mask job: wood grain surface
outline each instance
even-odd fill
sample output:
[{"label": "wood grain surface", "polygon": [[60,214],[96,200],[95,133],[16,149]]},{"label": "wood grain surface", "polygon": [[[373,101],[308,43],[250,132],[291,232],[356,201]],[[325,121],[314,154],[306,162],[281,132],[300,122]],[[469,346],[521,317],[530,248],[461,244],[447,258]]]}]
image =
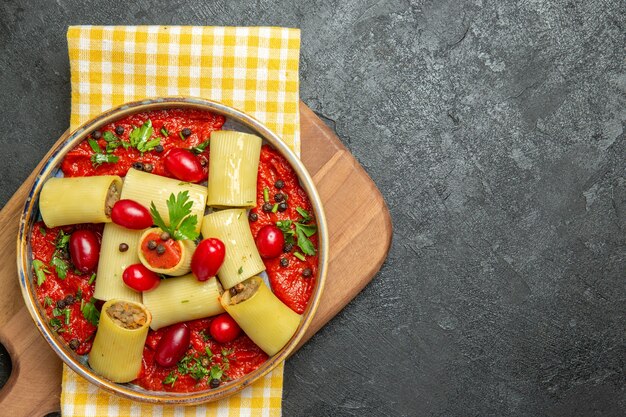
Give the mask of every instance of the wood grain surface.
[{"label": "wood grain surface", "polygon": [[[392,233],[391,218],[382,196],[367,174],[331,130],[305,105],[300,104],[301,118],[302,160],[312,176],[324,204],[329,232],[329,266],[326,286],[317,312],[299,347],[333,317],[369,283],[381,266],[389,249]],[[0,342],[8,349],[13,365],[11,376],[0,392],[0,414],[14,417],[43,415],[59,410],[62,364],[37,330],[24,304],[17,278],[15,245],[19,216],[26,196],[35,178],[33,172],[0,212],[0,241],[6,249],[1,255],[0,270]],[[42,166],[41,162],[35,172]]]}]

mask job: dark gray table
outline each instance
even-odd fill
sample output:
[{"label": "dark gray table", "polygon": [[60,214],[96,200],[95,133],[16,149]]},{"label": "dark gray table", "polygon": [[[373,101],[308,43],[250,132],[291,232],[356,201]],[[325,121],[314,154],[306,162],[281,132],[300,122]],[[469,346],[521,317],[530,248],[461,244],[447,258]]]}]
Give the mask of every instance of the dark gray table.
[{"label": "dark gray table", "polygon": [[447,0],[443,1],[308,1],[304,2],[240,1],[101,1],[87,7],[77,0],[3,1],[0,5],[0,138],[4,163],[0,167],[0,202],[5,203],[68,124],[70,89],[65,34],[67,24],[133,24],[278,25],[302,28],[301,98],[331,125],[382,190],[391,210],[396,231],[390,256],[374,283],[287,363],[284,396],[284,416],[617,416],[626,414],[625,366],[626,354],[626,133],[626,5],[622,0],[556,1]]}]

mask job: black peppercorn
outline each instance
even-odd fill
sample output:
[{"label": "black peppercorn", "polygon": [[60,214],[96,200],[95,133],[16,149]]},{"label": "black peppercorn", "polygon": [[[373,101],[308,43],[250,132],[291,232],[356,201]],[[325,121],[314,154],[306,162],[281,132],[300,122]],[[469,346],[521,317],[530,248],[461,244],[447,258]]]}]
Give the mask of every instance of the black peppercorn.
[{"label": "black peppercorn", "polygon": [[255,212],[253,212],[251,211],[248,216],[249,217],[249,221],[254,222],[256,222],[258,219],[258,214]]},{"label": "black peppercorn", "polygon": [[215,378],[210,380],[210,387],[213,388],[218,388],[220,385],[220,380]]},{"label": "black peppercorn", "polygon": [[273,205],[271,203],[267,202],[268,203],[264,203],[262,207],[262,211],[268,213],[272,211]]},{"label": "black peppercorn", "polygon": [[132,168],[139,170],[143,170],[144,168],[144,164],[141,162],[135,162],[132,164]]},{"label": "black peppercorn", "polygon": [[312,273],[312,270],[309,268],[305,268],[302,272],[302,276],[305,278],[307,278],[311,277]]},{"label": "black peppercorn", "polygon": [[285,185],[283,180],[277,180],[274,185],[277,189],[282,189],[284,186]]},{"label": "black peppercorn", "polygon": [[283,212],[287,210],[288,206],[286,202],[281,202],[278,206],[278,210],[279,212]]},{"label": "black peppercorn", "polygon": [[148,249],[153,250],[157,247],[157,245],[156,241],[152,240],[150,240],[147,245]]},{"label": "black peppercorn", "polygon": [[129,249],[129,245],[125,243],[120,243],[118,248],[120,252],[125,252]]},{"label": "black peppercorn", "polygon": [[60,309],[64,309],[66,306],[65,300],[63,298],[62,300],[58,300],[56,303],[56,307]]},{"label": "black peppercorn", "polygon": [[158,255],[163,255],[165,252],[165,248],[164,246],[159,244],[156,248],[156,251]]},{"label": "black peppercorn", "polygon": [[163,151],[164,149],[162,145],[158,144],[160,145],[158,145],[153,149],[158,153],[164,152]]},{"label": "black peppercorn", "polygon": [[171,237],[169,233],[167,232],[162,232],[160,236],[160,238],[162,241],[166,241],[170,239]]},{"label": "black peppercorn", "polygon": [[64,300],[66,305],[67,306],[71,305],[75,300],[74,296],[71,294],[70,294],[66,296]]},{"label": "black peppercorn", "polygon": [[288,243],[283,246],[283,252],[286,253],[290,253],[293,248],[293,243]]},{"label": "black peppercorn", "polygon": [[92,133],[92,138],[98,140],[102,137],[102,133],[98,130],[97,130],[93,132]]},{"label": "black peppercorn", "polygon": [[287,258],[281,258],[280,261],[280,265],[283,267],[287,267],[289,264],[289,262]]},{"label": "black peppercorn", "polygon": [[190,136],[192,132],[191,133],[191,129],[187,128],[183,128],[181,132],[182,136],[186,138]]},{"label": "black peppercorn", "polygon": [[77,339],[72,339],[69,343],[69,347],[73,350],[77,350],[80,346],[80,341]]},{"label": "black peppercorn", "polygon": [[125,130],[122,126],[118,126],[115,128],[115,132],[118,136],[123,134]]},{"label": "black peppercorn", "polygon": [[284,194],[280,193],[277,193],[274,197],[275,202],[279,202],[277,203],[283,202],[285,198]]}]

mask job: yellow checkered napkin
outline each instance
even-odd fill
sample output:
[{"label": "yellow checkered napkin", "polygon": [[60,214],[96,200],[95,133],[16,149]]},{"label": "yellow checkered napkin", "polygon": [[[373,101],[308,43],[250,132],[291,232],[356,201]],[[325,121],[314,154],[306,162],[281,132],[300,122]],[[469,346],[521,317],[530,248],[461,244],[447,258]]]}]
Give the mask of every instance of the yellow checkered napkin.
[{"label": "yellow checkered napkin", "polygon": [[[192,96],[215,100],[239,109],[255,117],[275,132],[298,153],[300,148],[299,125],[299,78],[298,74],[300,35],[299,30],[273,27],[206,27],[118,26],[112,27],[77,26],[70,27],[67,34],[70,60],[72,93],[71,130],[96,115],[119,104],[149,97],[180,96]],[[192,407],[153,406],[129,401],[109,394],[90,384],[67,367],[63,371],[61,405],[63,417],[85,416],[280,416],[283,379],[283,364],[272,372],[238,394],[218,402]]]}]

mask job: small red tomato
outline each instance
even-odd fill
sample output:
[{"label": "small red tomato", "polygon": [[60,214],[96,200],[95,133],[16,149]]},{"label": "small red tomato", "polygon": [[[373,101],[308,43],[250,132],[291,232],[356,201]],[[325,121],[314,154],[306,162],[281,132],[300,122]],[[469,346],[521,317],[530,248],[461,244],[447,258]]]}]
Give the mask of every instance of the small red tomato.
[{"label": "small red tomato", "polygon": [[210,324],[209,330],[211,335],[214,339],[220,343],[227,343],[232,341],[236,339],[239,335],[241,331],[239,326],[232,317],[227,314],[221,314],[213,319]]},{"label": "small red tomato", "polygon": [[224,260],[225,256],[225,247],[222,241],[216,238],[210,238],[202,240],[194,252],[191,262],[191,269],[193,273],[199,281],[205,281],[216,275]]},{"label": "small red tomato", "polygon": [[153,220],[150,213],[147,208],[133,200],[128,199],[124,199],[116,202],[113,207],[111,213],[111,220],[115,223],[126,228],[138,230],[147,228],[153,225]]},{"label": "small red tomato", "polygon": [[151,290],[157,287],[160,283],[160,279],[158,275],[140,263],[128,266],[124,271],[122,277],[125,284],[132,289],[138,291],[138,292]]},{"label": "small red tomato", "polygon": [[174,366],[185,354],[189,346],[191,331],[184,323],[178,323],[169,327],[159,342],[156,349],[155,360],[160,366],[167,367]]},{"label": "small red tomato", "polygon": [[71,234],[69,241],[69,249],[71,260],[75,267],[83,273],[94,272],[97,266],[99,260],[100,244],[96,234],[90,230],[77,230]]},{"label": "small red tomato", "polygon": [[176,148],[169,151],[165,159],[165,166],[168,171],[178,179],[189,182],[199,182],[206,178],[206,177],[201,164],[196,156],[189,150],[178,148]]},{"label": "small red tomato", "polygon": [[255,241],[260,255],[264,258],[274,258],[281,255],[284,244],[284,237],[282,231],[277,227],[273,225],[267,225],[259,230]]}]

